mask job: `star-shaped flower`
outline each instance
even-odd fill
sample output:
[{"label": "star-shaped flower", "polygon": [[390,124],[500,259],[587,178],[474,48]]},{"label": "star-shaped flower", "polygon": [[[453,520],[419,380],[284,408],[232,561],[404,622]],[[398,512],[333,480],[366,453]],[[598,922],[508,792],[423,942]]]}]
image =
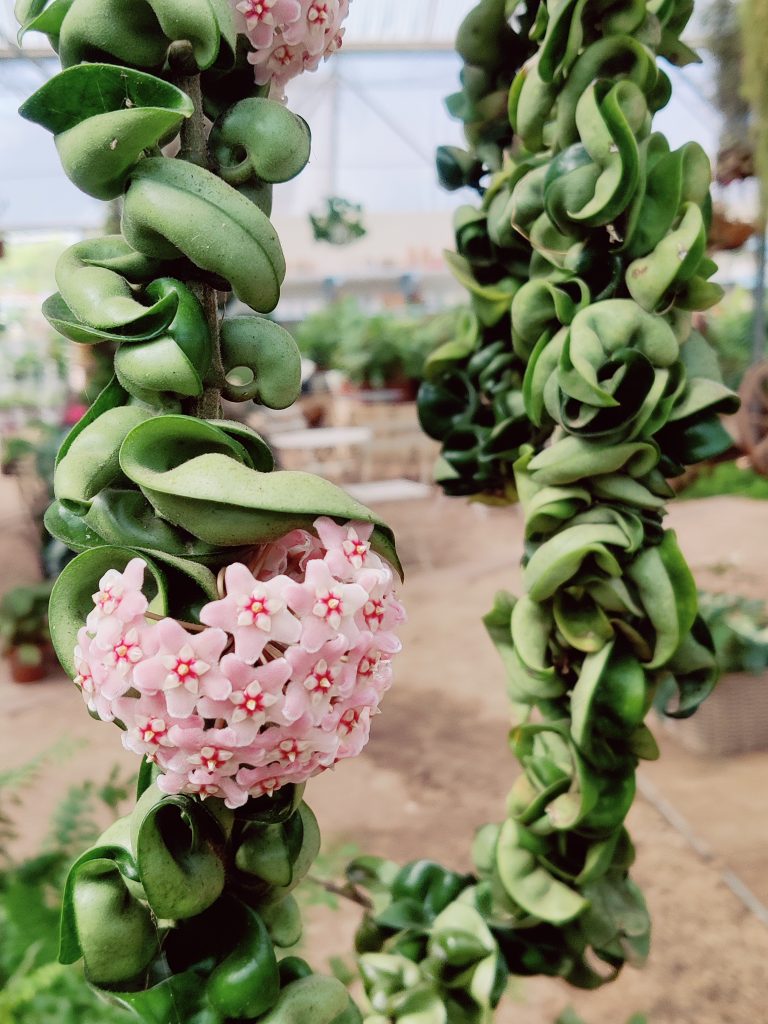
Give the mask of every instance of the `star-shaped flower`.
[{"label": "star-shaped flower", "polygon": [[244,661],[252,664],[259,659],[268,643],[289,644],[297,642],[301,634],[301,625],[287,608],[285,595],[288,587],[295,584],[286,576],[279,576],[264,582],[257,580],[243,564],[236,563],[227,567],[225,574],[226,596],[222,599],[205,605],[201,611],[200,618],[203,623],[226,630],[233,635],[235,642],[235,654]]},{"label": "star-shaped flower", "polygon": [[360,633],[354,618],[369,598],[366,590],[358,584],[341,583],[332,575],[328,566],[323,560],[315,559],[308,563],[304,583],[286,586],[285,593],[289,607],[301,617],[301,644],[307,651],[318,651],[325,642],[343,634],[352,645]]},{"label": "star-shaped flower", "polygon": [[[110,674],[102,661],[104,653],[100,651],[93,651],[93,641],[85,626],[78,631],[78,642],[74,652],[76,673],[73,681],[80,690],[87,707],[103,721],[112,722],[115,717],[112,700],[102,694],[102,686]],[[124,680],[120,679],[120,688],[127,687]],[[92,656],[94,664],[90,664]]]},{"label": "star-shaped flower", "polygon": [[134,671],[134,681],[137,688],[146,693],[164,691],[170,715],[175,718],[184,718],[193,714],[199,697],[208,697],[215,700],[225,700],[231,692],[231,684],[220,671],[219,662],[227,641],[227,635],[220,629],[207,629],[199,633],[188,633],[176,620],[164,619],[157,623],[155,630],[159,644],[156,655],[142,662]]},{"label": "star-shaped flower", "polygon": [[349,523],[341,526],[328,517],[320,517],[314,523],[325,550],[324,559],[333,575],[347,582],[356,581],[358,573],[365,568],[381,568],[383,564],[380,558],[371,551],[370,539],[373,532],[373,525],[361,522]]},{"label": "star-shaped flower", "polygon": [[94,608],[89,614],[86,620],[86,626],[90,632],[95,633],[103,619],[113,617],[124,624],[144,615],[148,607],[148,601],[142,591],[146,563],[142,559],[133,558],[122,573],[114,569],[109,570],[100,580],[99,589],[93,596]]},{"label": "star-shaped flower", "polygon": [[291,674],[290,664],[284,659],[279,658],[257,667],[247,664],[235,655],[225,655],[221,662],[221,670],[232,686],[232,690],[226,700],[216,701],[205,698],[198,701],[198,710],[208,719],[225,719],[235,735],[240,746],[252,743],[266,724],[286,724],[283,712],[283,689]]},{"label": "star-shaped flower", "polygon": [[283,711],[286,721],[292,723],[307,715],[314,725],[319,725],[330,707],[332,698],[342,696],[350,682],[354,683],[355,675],[354,666],[350,666],[347,658],[348,646],[346,638],[340,635],[327,642],[316,652],[310,652],[299,646],[290,647],[286,653],[286,659],[291,668],[291,680],[286,688]]},{"label": "star-shaped flower", "polygon": [[157,651],[158,638],[154,628],[147,625],[143,618],[123,622],[115,616],[110,616],[100,621],[97,634],[89,648],[88,660],[94,680],[98,683],[101,696],[111,701],[129,691],[134,684],[135,668]]}]

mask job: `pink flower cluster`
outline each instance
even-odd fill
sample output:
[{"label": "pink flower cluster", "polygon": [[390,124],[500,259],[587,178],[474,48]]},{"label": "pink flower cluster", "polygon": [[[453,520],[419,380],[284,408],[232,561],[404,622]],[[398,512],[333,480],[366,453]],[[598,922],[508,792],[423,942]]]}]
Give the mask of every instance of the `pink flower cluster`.
[{"label": "pink flower cluster", "polygon": [[172,618],[151,621],[143,588],[146,562],[134,558],[122,573],[111,569],[103,577],[75,649],[76,681],[89,708],[102,719],[122,723],[124,746],[154,762],[162,772],[157,783],[166,794],[187,793],[221,797],[232,809],[290,783],[300,783],[361,751],[369,739],[370,721],[392,681],[391,659],[401,648],[395,632],[406,616],[395,595],[393,570],[370,547],[371,526],[363,524],[338,525],[326,516],[315,521],[316,536],[300,529],[256,551],[252,566],[236,563],[224,569],[224,597],[202,607],[201,627],[187,628]]},{"label": "pink flower cluster", "polygon": [[277,96],[282,97],[285,84],[305,70],[316,70],[323,57],[327,58],[341,47],[344,31],[341,26],[349,11],[350,0],[236,0],[235,5],[242,18],[241,27],[254,47],[248,59],[254,66],[256,82],[261,85],[271,83]]}]

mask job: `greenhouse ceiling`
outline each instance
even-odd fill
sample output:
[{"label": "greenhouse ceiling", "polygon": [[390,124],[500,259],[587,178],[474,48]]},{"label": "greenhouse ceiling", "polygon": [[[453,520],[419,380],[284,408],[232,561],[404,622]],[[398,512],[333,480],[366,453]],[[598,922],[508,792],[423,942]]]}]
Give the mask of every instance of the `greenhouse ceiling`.
[{"label": "greenhouse ceiling", "polygon": [[[300,178],[277,191],[276,215],[305,217],[325,196],[337,194],[363,205],[370,213],[449,211],[464,197],[442,193],[436,182],[433,153],[439,144],[461,144],[460,126],[448,117],[442,100],[457,87],[460,63],[452,48],[456,30],[475,0],[353,0],[342,55],[313,75],[303,76],[289,86],[289,104],[316,128],[316,142],[310,167]],[[3,140],[0,167],[0,232],[62,229],[85,230],[99,228],[104,218],[103,205],[75,190],[61,172],[52,139],[18,117],[18,105],[57,70],[44,36],[26,40],[24,53],[16,47],[13,0],[0,0],[0,91],[0,136]],[[694,134],[711,154],[717,146],[718,122],[706,97],[710,87],[707,65],[672,71],[677,83],[673,104],[659,116],[659,126],[676,146]]]},{"label": "greenhouse ceiling", "polygon": [[[411,0],[407,2],[388,0],[353,0],[347,24],[347,40],[351,47],[390,48],[397,46],[426,49],[451,46],[458,25],[472,5],[472,0]],[[14,0],[0,0],[0,44],[9,51],[16,36],[16,23],[13,12]],[[32,49],[44,46],[46,41],[38,37],[34,39],[30,38],[25,45]]]}]

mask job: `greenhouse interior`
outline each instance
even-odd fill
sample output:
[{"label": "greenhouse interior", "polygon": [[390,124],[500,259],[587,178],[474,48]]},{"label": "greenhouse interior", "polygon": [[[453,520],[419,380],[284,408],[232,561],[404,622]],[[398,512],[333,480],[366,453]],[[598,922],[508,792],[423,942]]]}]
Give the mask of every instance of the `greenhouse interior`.
[{"label": "greenhouse interior", "polygon": [[0,1024],[765,1024],[768,950],[768,237],[768,0],[0,0],[0,703]]}]

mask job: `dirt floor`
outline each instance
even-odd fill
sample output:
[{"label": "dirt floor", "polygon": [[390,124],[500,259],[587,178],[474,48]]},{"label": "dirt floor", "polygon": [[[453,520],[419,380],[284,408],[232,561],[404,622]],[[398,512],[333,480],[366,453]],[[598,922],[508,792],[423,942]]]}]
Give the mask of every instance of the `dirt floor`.
[{"label": "dirt floor", "polygon": [[[501,669],[479,621],[499,587],[518,590],[521,523],[518,511],[491,511],[437,498],[429,502],[380,510],[401,530],[404,561],[412,566],[402,594],[410,615],[395,683],[365,756],[310,784],[308,798],[321,821],[329,853],[345,843],[402,861],[430,856],[456,868],[467,868],[472,830],[483,822],[501,817],[504,799],[516,769],[506,747],[507,717]],[[628,822],[639,850],[636,877],[647,895],[655,929],[652,957],[645,972],[630,971],[598,993],[573,993],[557,982],[536,979],[515,985],[498,1015],[499,1024],[550,1024],[569,1002],[592,1024],[623,1024],[633,1012],[648,1012],[650,1024],[768,1024],[767,1000],[768,926],[732,891],[741,883],[768,905],[768,797],[768,752],[718,760],[690,756],[674,739],[662,733],[663,759],[642,769],[643,791]],[[15,686],[2,679],[0,697],[4,711],[0,771],[27,759],[62,739],[71,748],[65,758],[46,770],[23,810],[24,848],[31,851],[46,833],[48,814],[68,785],[90,775],[102,779],[114,763],[135,767],[111,727],[90,722],[76,693],[60,678],[32,687]],[[739,499],[711,499],[678,505],[669,518],[702,585],[768,597],[768,504]],[[336,912],[312,908],[306,944],[319,967],[325,955],[348,952],[357,912],[353,906]],[[0,536],[0,562],[4,567],[4,586],[32,573],[29,549],[11,526],[12,492],[0,481],[0,501],[5,529]]]}]

